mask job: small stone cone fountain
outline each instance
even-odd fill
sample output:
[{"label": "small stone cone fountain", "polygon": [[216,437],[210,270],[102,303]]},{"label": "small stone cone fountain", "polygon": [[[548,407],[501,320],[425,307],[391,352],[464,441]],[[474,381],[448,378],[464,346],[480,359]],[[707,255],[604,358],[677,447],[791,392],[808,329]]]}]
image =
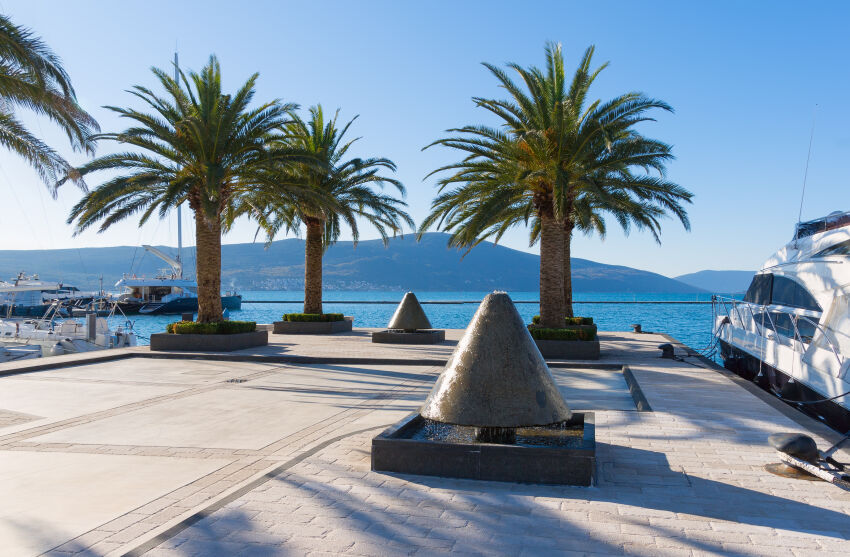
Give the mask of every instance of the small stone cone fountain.
[{"label": "small stone cone fountain", "polygon": [[557,424],[571,419],[571,412],[554,381],[548,367],[508,294],[495,291],[483,300],[447,365],[438,379],[419,413],[425,419],[448,424],[477,427],[476,437],[479,442],[510,443],[514,441],[516,428]]},{"label": "small stone cone fountain", "polygon": [[387,330],[374,332],[372,336],[372,342],[377,343],[410,344],[435,344],[445,340],[445,331],[433,329],[429,320],[418,300],[413,292],[407,292],[394,313],[388,325]]},{"label": "small stone cone fountain", "polygon": [[414,293],[407,292],[394,313],[387,327],[390,330],[403,330],[407,332],[412,332],[416,330],[427,330],[432,328],[429,320],[418,300]]}]

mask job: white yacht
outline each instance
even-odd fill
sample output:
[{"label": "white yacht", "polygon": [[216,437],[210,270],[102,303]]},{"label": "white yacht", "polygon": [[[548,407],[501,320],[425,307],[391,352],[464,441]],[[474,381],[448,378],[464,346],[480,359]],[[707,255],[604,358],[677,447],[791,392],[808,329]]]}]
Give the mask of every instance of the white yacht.
[{"label": "white yacht", "polygon": [[115,348],[135,346],[138,342],[130,321],[125,326],[110,330],[107,319],[92,315],[83,322],[71,319],[59,319],[57,311],[61,304],[55,302],[42,319],[0,319],[0,362],[23,356],[31,357],[60,355],[68,353],[76,353]]},{"label": "white yacht", "polygon": [[59,300],[69,305],[79,302],[91,300],[95,294],[82,292],[74,286],[59,283],[44,281],[36,274],[29,276],[22,272],[9,281],[0,281],[0,316],[25,316],[40,317],[44,315],[53,301]]},{"label": "white yacht", "polygon": [[[198,286],[194,280],[183,278],[183,266],[179,258],[174,258],[149,245],[143,245],[144,249],[166,262],[171,268],[163,269],[154,277],[146,277],[126,274],[114,285],[124,291],[117,299],[118,306],[124,314],[136,313],[153,315],[158,314],[180,314],[188,312],[196,312],[198,308],[197,291]],[[227,292],[221,298],[223,310],[240,310],[242,297],[234,292]]]},{"label": "white yacht", "polygon": [[768,259],[755,275],[743,300],[715,297],[715,333],[725,367],[825,422],[840,432],[850,431],[850,289],[850,212],[835,212],[825,217],[798,224],[791,241]]}]

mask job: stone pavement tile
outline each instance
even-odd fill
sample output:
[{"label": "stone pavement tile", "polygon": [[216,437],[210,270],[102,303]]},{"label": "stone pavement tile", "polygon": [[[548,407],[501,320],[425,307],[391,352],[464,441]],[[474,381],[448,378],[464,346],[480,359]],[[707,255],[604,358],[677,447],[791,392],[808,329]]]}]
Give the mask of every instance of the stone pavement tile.
[{"label": "stone pavement tile", "polygon": [[154,528],[154,526],[143,522],[140,522],[123,529],[110,535],[105,541],[116,543],[127,543],[145,534]]},{"label": "stone pavement tile", "polygon": [[190,539],[179,546],[179,550],[182,557],[230,557],[240,555],[245,548],[245,544],[235,543],[219,540],[210,540]]},{"label": "stone pavement tile", "polygon": [[739,555],[777,556],[794,556],[790,548],[767,545],[738,544],[732,543],[724,543],[722,546],[722,551],[728,554]]},{"label": "stone pavement tile", "polygon": [[752,543],[756,545],[780,545],[789,548],[804,548],[815,549],[820,546],[815,539],[803,537],[789,536],[778,536],[750,535],[749,537]]},{"label": "stone pavement tile", "polygon": [[631,544],[624,544],[623,550],[626,555],[643,555],[655,557],[688,557],[694,554],[691,549],[686,548],[647,546]]},{"label": "stone pavement tile", "polygon": [[418,549],[414,547],[392,547],[384,545],[364,542],[355,542],[346,552],[346,554],[361,555],[373,557],[393,557],[401,555],[411,555]]},{"label": "stone pavement tile", "polygon": [[133,513],[128,513],[117,518],[105,524],[101,525],[98,529],[110,532],[117,532],[141,521],[145,519],[150,515],[146,513],[144,514],[135,512]]},{"label": "stone pavement tile", "polygon": [[251,543],[246,546],[238,555],[238,557],[273,557],[289,555],[293,554],[290,550],[282,546]]},{"label": "stone pavement tile", "polygon": [[145,557],[184,557],[184,553],[178,550],[174,549],[168,549],[161,547],[157,547],[145,553]]}]

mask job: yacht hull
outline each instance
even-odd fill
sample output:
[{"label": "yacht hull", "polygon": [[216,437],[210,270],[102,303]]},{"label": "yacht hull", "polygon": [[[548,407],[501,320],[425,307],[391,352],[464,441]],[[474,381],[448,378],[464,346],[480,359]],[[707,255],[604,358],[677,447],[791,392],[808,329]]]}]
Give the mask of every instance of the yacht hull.
[{"label": "yacht hull", "polygon": [[[723,340],[719,340],[720,352],[724,367],[743,378],[754,383],[762,389],[786,402],[791,406],[825,423],[838,432],[850,432],[850,411],[832,401],[822,401],[826,396],[763,361]],[[812,402],[807,404],[797,404],[788,401]]]},{"label": "yacht hull", "polygon": [[[161,304],[145,302],[119,302],[118,307],[126,314],[163,315],[178,315],[185,312],[196,312],[198,309],[198,302],[197,298],[191,297],[183,297]],[[237,310],[241,309],[242,298],[240,294],[233,296],[221,296],[222,309],[233,310]]]},{"label": "yacht hull", "polygon": [[[8,316],[15,317],[43,317],[47,311],[51,308],[51,304],[37,305],[31,306],[12,304],[11,309],[11,314],[9,311],[10,308],[8,304],[0,304],[0,317],[4,317]],[[60,310],[60,315],[67,315],[68,313],[64,308]]]}]

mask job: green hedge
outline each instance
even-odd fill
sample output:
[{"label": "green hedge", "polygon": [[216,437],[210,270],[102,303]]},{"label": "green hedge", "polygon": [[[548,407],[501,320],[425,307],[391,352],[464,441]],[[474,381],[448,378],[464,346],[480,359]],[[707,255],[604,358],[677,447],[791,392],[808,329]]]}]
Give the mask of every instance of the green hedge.
[{"label": "green hedge", "polygon": [[[593,325],[593,317],[575,317],[569,318],[568,316],[565,320],[566,325]],[[535,315],[532,319],[532,323],[536,325],[540,323],[540,315]]]},{"label": "green hedge", "polygon": [[225,321],[206,323],[202,323],[191,321],[179,321],[181,322],[169,323],[166,327],[166,332],[172,334],[203,334],[207,335],[224,334],[235,334],[239,333],[252,332],[256,330],[256,322],[250,321]]},{"label": "green hedge", "polygon": [[566,340],[573,341],[577,340],[584,341],[591,341],[596,339],[597,335],[595,329],[559,328],[545,328],[530,326],[529,331],[532,337],[537,340]]},{"label": "green hedge", "polygon": [[302,313],[291,313],[282,315],[283,321],[294,322],[329,322],[344,321],[344,315],[340,313],[310,314]]}]

